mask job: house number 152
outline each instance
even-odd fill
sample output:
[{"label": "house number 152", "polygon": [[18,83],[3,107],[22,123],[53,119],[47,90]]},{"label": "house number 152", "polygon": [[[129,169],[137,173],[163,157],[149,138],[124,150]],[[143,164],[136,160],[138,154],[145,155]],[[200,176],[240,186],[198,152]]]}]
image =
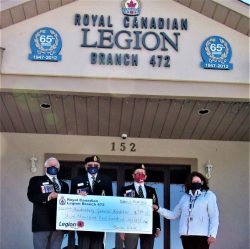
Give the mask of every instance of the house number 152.
[{"label": "house number 152", "polygon": [[128,150],[132,152],[136,152],[136,144],[134,143],[127,144],[124,142],[118,143],[112,142],[111,145],[111,151],[118,151],[116,150],[124,151],[128,151]]}]

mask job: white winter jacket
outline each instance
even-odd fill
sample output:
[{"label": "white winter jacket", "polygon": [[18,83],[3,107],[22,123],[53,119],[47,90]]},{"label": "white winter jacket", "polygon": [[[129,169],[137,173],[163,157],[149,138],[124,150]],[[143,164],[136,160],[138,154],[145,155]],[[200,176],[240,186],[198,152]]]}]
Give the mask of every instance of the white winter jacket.
[{"label": "white winter jacket", "polygon": [[203,191],[196,199],[189,215],[190,199],[190,195],[188,194],[183,195],[179,202],[173,211],[168,210],[163,208],[158,208],[158,213],[168,219],[176,219],[180,218],[179,231],[180,235],[192,235],[213,237],[216,238],[219,222],[219,213],[215,195],[212,191],[208,190],[209,191]]}]

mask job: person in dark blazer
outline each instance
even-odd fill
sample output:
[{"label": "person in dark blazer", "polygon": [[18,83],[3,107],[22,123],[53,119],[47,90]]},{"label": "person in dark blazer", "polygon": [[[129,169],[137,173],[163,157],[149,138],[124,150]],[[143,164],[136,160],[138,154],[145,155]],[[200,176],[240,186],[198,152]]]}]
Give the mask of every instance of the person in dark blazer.
[{"label": "person in dark blazer", "polygon": [[[134,183],[131,185],[123,187],[121,190],[120,196],[140,198],[148,198],[153,200],[153,204],[158,205],[158,198],[155,189],[152,187],[145,185],[145,181],[147,177],[145,166],[143,164],[138,166],[134,170],[133,175]],[[153,221],[152,234],[129,234],[121,233],[120,236],[121,239],[124,240],[125,249],[137,249],[138,240],[140,237],[140,245],[141,249],[153,249],[154,245],[154,241],[155,237],[160,237],[160,218],[158,213],[154,211],[153,214]]]},{"label": "person in dark blazer", "polygon": [[28,198],[33,204],[32,226],[33,238],[34,249],[60,249],[62,244],[63,236],[63,231],[56,230],[56,217],[57,199],[58,193],[68,193],[69,189],[68,184],[60,179],[58,179],[57,174],[60,168],[59,161],[55,158],[51,157],[45,161],[44,168],[45,166],[45,175],[41,176],[35,176],[30,179],[27,194]]},{"label": "person in dark blazer", "polygon": [[[84,165],[86,173],[71,180],[71,194],[78,194],[83,196],[90,195],[113,196],[112,185],[112,180],[107,176],[99,173],[100,165],[100,158],[95,155],[85,158]],[[103,249],[104,232],[78,231],[78,249]]]}]

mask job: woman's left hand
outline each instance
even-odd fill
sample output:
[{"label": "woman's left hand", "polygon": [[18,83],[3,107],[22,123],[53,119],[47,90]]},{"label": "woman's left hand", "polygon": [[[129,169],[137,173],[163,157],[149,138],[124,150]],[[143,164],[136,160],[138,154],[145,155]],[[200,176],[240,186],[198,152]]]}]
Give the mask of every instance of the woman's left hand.
[{"label": "woman's left hand", "polygon": [[209,245],[215,242],[216,240],[216,238],[212,237],[208,237],[208,241],[207,239]]},{"label": "woman's left hand", "polygon": [[160,207],[154,204],[152,208],[153,208],[153,211],[157,211],[159,208]]},{"label": "woman's left hand", "polygon": [[160,229],[157,228],[155,233],[155,237],[159,237],[160,235],[160,231],[161,233]]}]

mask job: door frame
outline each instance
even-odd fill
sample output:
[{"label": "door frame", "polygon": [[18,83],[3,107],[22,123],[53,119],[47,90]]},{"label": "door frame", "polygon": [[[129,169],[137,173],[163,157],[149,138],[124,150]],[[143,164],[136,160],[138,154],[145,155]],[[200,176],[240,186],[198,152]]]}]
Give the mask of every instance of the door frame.
[{"label": "door frame", "polygon": [[[189,166],[191,171],[191,169],[190,165],[186,164],[176,165],[170,164],[172,165],[160,164],[156,163],[155,166],[150,165],[146,165],[146,169],[147,171],[151,170],[158,171],[162,174],[163,172],[163,181],[162,181],[164,188],[163,192],[164,194],[164,204],[163,204],[165,208],[170,209],[170,188],[171,180],[170,178],[171,174],[171,170],[182,167],[182,166],[185,167]],[[119,194],[121,187],[125,185],[125,171],[129,169],[133,169],[135,165],[138,165],[138,163],[127,163],[128,165],[121,165],[120,161],[116,166],[114,162],[110,165],[109,166],[108,163],[104,162],[106,163],[102,167],[105,173],[105,169],[107,169],[116,170],[117,174],[117,192],[118,196]],[[166,219],[163,220],[164,224],[164,249],[170,249],[171,245],[171,236],[170,231],[171,233],[170,224],[170,220]],[[119,168],[116,167],[120,164],[123,168],[119,167]],[[132,174],[131,177],[131,182],[133,181],[132,178]],[[126,164],[126,163],[122,163],[122,164]]]},{"label": "door frame", "polygon": [[[155,170],[164,171],[164,198],[164,207],[170,210],[170,173],[171,167],[176,166],[190,166],[190,171],[197,171],[198,166],[198,162],[197,158],[183,158],[161,157],[134,156],[106,155],[102,155],[98,154],[101,160],[101,164],[103,163],[107,164],[108,163],[121,163],[136,164],[140,163],[149,164],[155,164],[156,166]],[[81,161],[83,162],[85,157],[90,156],[88,155],[65,154],[51,153],[44,154],[45,160],[50,157],[54,157],[61,161],[75,161],[77,162]],[[166,243],[166,249],[170,249],[170,221],[164,218],[164,241],[169,241],[169,243]],[[125,175],[123,172],[118,170],[117,173],[117,193],[120,187],[124,185],[125,181]],[[105,166],[104,169],[106,168],[115,169],[115,165],[111,166]],[[153,169],[154,167],[149,167]]]}]

